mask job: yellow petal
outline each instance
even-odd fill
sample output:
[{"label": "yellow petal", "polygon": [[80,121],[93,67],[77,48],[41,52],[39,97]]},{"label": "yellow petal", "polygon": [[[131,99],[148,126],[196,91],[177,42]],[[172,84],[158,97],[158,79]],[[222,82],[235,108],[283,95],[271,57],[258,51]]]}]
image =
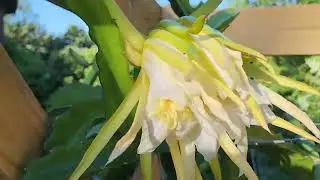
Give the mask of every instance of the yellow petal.
[{"label": "yellow petal", "polygon": [[162,19],[158,25],[159,27],[164,29],[178,36],[183,38],[187,38],[189,35],[188,28],[187,28],[179,23],[175,20],[164,19],[163,21]]},{"label": "yellow petal", "polygon": [[146,102],[146,98],[148,91],[149,83],[144,71],[142,69],[141,71],[142,81],[141,94],[139,100],[139,101],[135,115],[135,117],[131,126],[127,133],[118,141],[114,149],[110,155],[107,164],[111,162],[123,153],[129,146],[134,140],[137,134],[141,128],[143,120],[144,120]]},{"label": "yellow petal", "polygon": [[[194,64],[197,71],[197,73],[194,73],[194,78],[196,78],[201,84],[204,88],[207,94],[208,93],[210,96],[210,90],[208,89],[215,89],[213,88],[209,87],[213,85],[217,87],[217,89],[218,89],[224,93],[234,102],[241,107],[239,108],[241,109],[245,109],[245,105],[241,99],[240,97],[239,97],[230,89],[223,83],[217,79],[210,76],[196,61],[192,61],[193,65]],[[211,83],[208,83],[209,82]]]},{"label": "yellow petal", "polygon": [[198,17],[191,26],[192,27],[189,27],[188,31],[192,34],[197,34],[201,32],[204,26],[206,20],[206,16],[204,15],[202,15]]},{"label": "yellow petal", "polygon": [[226,132],[226,131],[220,129],[218,140],[221,146],[226,153],[230,158],[244,173],[248,179],[249,180],[258,180],[258,178],[255,173],[252,169],[249,164],[236,147]]},{"label": "yellow petal", "polygon": [[278,82],[280,85],[296,89],[300,91],[306,92],[320,97],[320,92],[312,87],[302,82],[296,81],[286,77],[279,75],[274,78],[278,81]]},{"label": "yellow petal", "polygon": [[220,164],[218,156],[212,160],[210,164],[210,167],[212,172],[214,176],[214,179],[217,180],[222,180],[222,177]]},{"label": "yellow petal", "polygon": [[273,119],[271,123],[273,125],[292,132],[298,135],[302,136],[302,137],[315,142],[319,144],[320,144],[320,140],[308,133],[302,129],[299,128],[289,122],[284,120],[279,117],[277,117]]},{"label": "yellow petal", "polygon": [[141,88],[141,76],[139,76],[137,80],[126,98],[125,98],[116,111],[111,117],[105,124],[102,128],[85,153],[82,159],[75,170],[72,174],[69,179],[72,180],[76,180],[80,178],[80,177],[91,164],[111,138],[128,116],[138,101],[141,91],[140,86]]},{"label": "yellow petal", "polygon": [[269,89],[263,86],[260,87],[262,87],[266,90],[264,91],[267,92],[268,97],[272,104],[276,106],[295,118],[308,128],[316,137],[320,137],[320,132],[313,122],[308,116],[306,113],[301,110],[295,105],[280,95]]},{"label": "yellow petal", "polygon": [[320,92],[314,88],[302,82],[296,81],[286,77],[272,73],[269,72],[264,69],[263,69],[257,65],[251,63],[246,61],[244,61],[244,66],[243,66],[247,74],[252,77],[257,78],[257,80],[263,81],[269,83],[276,83],[282,86],[292,88],[301,91],[305,92],[318,96],[320,96]]},{"label": "yellow petal", "polygon": [[253,117],[257,122],[260,126],[270,133],[271,133],[271,132],[268,126],[266,121],[265,120],[264,116],[259,105],[257,104],[252,96],[249,96],[246,102],[247,102],[248,107],[253,116]]},{"label": "yellow petal", "polygon": [[220,38],[216,38],[216,40],[220,42],[222,44],[230,48],[231,49],[238,51],[239,51],[250,56],[252,56],[260,59],[267,60],[267,58],[263,55],[257,51],[242,45],[229,40],[225,40],[225,39],[218,37]]},{"label": "yellow petal", "polygon": [[129,42],[125,42],[125,46],[126,54],[128,59],[133,65],[137,66],[141,66],[142,62],[142,57],[141,52],[140,52],[133,47]]},{"label": "yellow petal", "polygon": [[187,57],[186,57],[179,51],[173,46],[168,43],[164,41],[159,39],[153,38],[154,39],[150,39],[146,40],[145,45],[145,49],[149,49],[151,50],[159,57],[164,61],[173,67],[176,68],[186,75],[187,74],[189,74],[192,69],[192,66],[188,61]]},{"label": "yellow petal", "polygon": [[167,143],[169,147],[172,158],[174,165],[176,173],[177,179],[178,180],[184,180],[183,163],[179,148],[178,141],[171,139],[167,139]]}]

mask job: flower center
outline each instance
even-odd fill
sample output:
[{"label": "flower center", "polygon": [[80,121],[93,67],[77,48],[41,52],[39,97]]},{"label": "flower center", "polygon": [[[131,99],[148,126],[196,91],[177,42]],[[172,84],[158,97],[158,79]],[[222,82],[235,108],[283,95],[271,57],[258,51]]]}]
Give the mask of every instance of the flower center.
[{"label": "flower center", "polygon": [[178,124],[178,120],[182,121],[187,120],[192,120],[193,118],[192,119],[193,116],[191,110],[188,108],[184,108],[183,110],[179,109],[178,105],[171,100],[167,99],[161,99],[156,109],[152,114],[156,116],[157,116],[158,119],[162,121],[167,125],[168,129],[172,130],[176,128]]},{"label": "flower center", "polygon": [[156,110],[155,111],[155,115],[162,121],[167,125],[168,129],[175,129],[177,125],[178,115],[178,105],[176,104],[172,101],[168,99],[164,99],[160,100],[159,104]]}]

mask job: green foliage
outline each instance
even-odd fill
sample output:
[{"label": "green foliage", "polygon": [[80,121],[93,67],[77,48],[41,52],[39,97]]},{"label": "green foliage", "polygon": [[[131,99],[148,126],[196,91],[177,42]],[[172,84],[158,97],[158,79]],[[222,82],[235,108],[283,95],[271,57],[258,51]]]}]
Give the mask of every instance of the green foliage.
[{"label": "green foliage", "polygon": [[233,20],[239,15],[239,11],[235,9],[226,9],[221,11],[220,11],[213,15],[209,18],[207,23],[213,28],[218,30],[222,32],[226,29]]},{"label": "green foliage", "polygon": [[54,92],[58,88],[66,84],[79,81],[84,83],[97,84],[96,75],[92,75],[96,71],[94,57],[97,49],[86,33],[75,26],[71,26],[65,34],[59,37],[55,37],[40,29],[40,27],[33,23],[24,20],[16,22],[7,21],[5,27],[6,42],[5,47],[11,57],[24,78],[31,88],[36,96],[43,105],[50,94]]},{"label": "green foliage", "polygon": [[201,15],[208,15],[212,13],[218,6],[222,1],[223,0],[207,0],[204,4],[201,0],[200,2],[197,6],[193,7],[190,3],[189,0],[169,0],[173,9],[178,16],[187,16],[189,15],[197,17]]},{"label": "green foliage", "polygon": [[[31,161],[28,165],[25,170],[24,180],[36,180],[49,179],[47,180],[67,179],[70,174],[81,159],[85,151],[101,127],[100,124],[105,122],[106,117],[105,113],[106,105],[103,101],[101,87],[94,87],[84,84],[71,84],[59,89],[50,97],[47,105],[50,107],[50,117],[52,124],[50,135],[45,141],[44,152],[41,158]],[[108,145],[93,165],[87,172],[84,177],[90,178],[94,176],[113,179],[118,178],[126,179],[132,175],[136,165],[136,152],[132,149],[137,147],[136,143],[123,156],[107,167],[104,166],[108,156],[116,142],[121,136],[117,133],[109,145]]]}]

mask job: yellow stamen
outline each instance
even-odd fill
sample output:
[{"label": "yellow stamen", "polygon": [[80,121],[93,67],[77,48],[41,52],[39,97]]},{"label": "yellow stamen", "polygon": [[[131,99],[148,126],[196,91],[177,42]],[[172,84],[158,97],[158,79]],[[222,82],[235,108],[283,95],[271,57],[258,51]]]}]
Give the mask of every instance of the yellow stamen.
[{"label": "yellow stamen", "polygon": [[157,108],[153,114],[155,115],[168,126],[166,127],[171,130],[176,128],[177,127],[178,115],[178,106],[172,101],[168,99],[163,99],[162,101],[161,99]]}]

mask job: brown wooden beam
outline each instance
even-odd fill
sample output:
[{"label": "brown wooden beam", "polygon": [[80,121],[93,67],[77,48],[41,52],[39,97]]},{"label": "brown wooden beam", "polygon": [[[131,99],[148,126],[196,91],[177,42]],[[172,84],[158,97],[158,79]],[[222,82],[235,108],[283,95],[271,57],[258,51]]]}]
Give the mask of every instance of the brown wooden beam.
[{"label": "brown wooden beam", "polygon": [[292,6],[280,7],[258,8],[253,8],[243,9],[238,17],[233,22],[229,28],[223,33],[233,40],[239,43],[255,49],[266,55],[316,55],[320,54],[320,22],[318,18],[320,15],[320,5],[290,5]]},{"label": "brown wooden beam", "polygon": [[39,104],[35,97],[4,49],[0,43],[0,113],[0,179],[8,180],[7,179],[13,180],[18,179],[21,169],[24,167],[26,162],[39,153],[44,135],[46,118],[46,114]]}]

